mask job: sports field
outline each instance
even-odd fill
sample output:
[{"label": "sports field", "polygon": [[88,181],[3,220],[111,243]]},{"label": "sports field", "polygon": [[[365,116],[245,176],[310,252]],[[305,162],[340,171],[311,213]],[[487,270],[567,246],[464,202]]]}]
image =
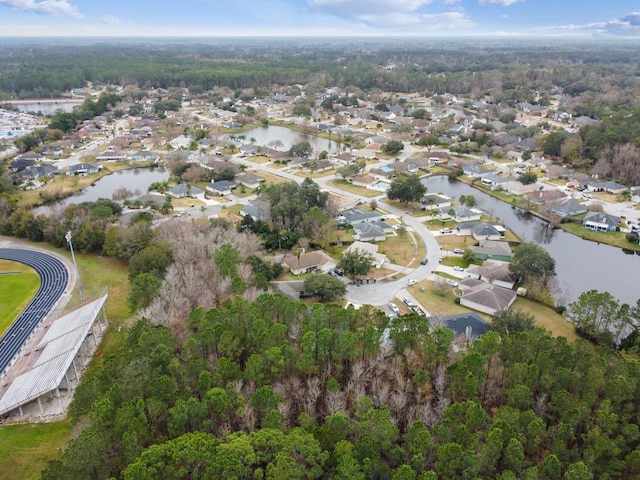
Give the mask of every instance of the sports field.
[{"label": "sports field", "polygon": [[40,286],[40,279],[37,273],[29,267],[20,263],[4,260],[0,260],[0,336],[3,335],[8,328],[32,299]]}]

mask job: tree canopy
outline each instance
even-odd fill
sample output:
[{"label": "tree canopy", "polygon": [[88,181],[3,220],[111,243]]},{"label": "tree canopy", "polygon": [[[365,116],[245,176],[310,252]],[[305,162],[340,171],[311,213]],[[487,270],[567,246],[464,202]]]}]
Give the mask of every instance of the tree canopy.
[{"label": "tree canopy", "polygon": [[387,195],[390,200],[398,200],[406,205],[411,202],[415,202],[420,200],[428,189],[422,184],[418,175],[414,174],[409,176],[401,176],[396,178],[392,181],[388,190]]},{"label": "tree canopy", "polygon": [[509,267],[511,272],[521,279],[533,277],[537,277],[543,281],[555,275],[555,260],[550,256],[546,250],[532,242],[524,242],[513,249],[514,255]]}]

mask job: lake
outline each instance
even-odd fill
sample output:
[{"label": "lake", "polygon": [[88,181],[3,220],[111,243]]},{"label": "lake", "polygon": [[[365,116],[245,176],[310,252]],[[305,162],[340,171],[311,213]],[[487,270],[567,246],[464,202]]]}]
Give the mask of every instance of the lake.
[{"label": "lake", "polygon": [[149,185],[155,182],[159,182],[168,180],[170,173],[169,169],[162,167],[150,167],[148,168],[139,168],[119,171],[103,177],[97,181],[91,186],[86,188],[74,195],[58,202],[54,205],[50,205],[39,207],[33,210],[34,214],[49,214],[54,209],[63,208],[71,204],[78,204],[87,201],[94,201],[100,198],[106,198],[111,199],[114,192],[120,188],[125,188],[133,192],[137,196],[147,192]]},{"label": "lake", "polygon": [[583,292],[593,289],[603,292],[607,291],[624,303],[635,304],[640,297],[640,290],[637,286],[637,273],[640,269],[640,255],[625,253],[622,249],[585,240],[561,230],[548,227],[546,223],[539,219],[526,213],[522,213],[503,202],[462,182],[449,180],[447,176],[437,176],[422,180],[431,193],[443,193],[457,200],[462,195],[472,195],[476,198],[478,207],[509,228],[523,240],[535,243],[543,247],[555,259],[557,277],[562,293],[553,295],[559,299],[565,299],[567,303],[576,300]]},{"label": "lake", "polygon": [[259,127],[247,131],[242,134],[246,136],[246,142],[254,137],[256,145],[270,147],[269,143],[278,140],[282,142],[282,146],[272,147],[278,150],[288,150],[296,143],[303,141],[308,141],[314,151],[314,155],[319,153],[324,150],[331,154],[340,152],[340,146],[336,141],[332,141],[312,135],[307,135],[302,133],[285,127],[277,126],[267,126],[265,127]]},{"label": "lake", "polygon": [[45,115],[52,115],[58,110],[62,110],[66,112],[72,112],[74,107],[80,106],[84,100],[71,101],[66,99],[52,100],[47,99],[39,101],[35,100],[29,101],[11,101],[7,102],[15,106],[20,111],[25,113],[40,112]]}]

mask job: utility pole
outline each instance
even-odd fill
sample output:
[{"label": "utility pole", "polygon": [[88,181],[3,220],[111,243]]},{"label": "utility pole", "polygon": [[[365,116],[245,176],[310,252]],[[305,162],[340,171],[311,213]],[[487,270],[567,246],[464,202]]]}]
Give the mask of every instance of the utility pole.
[{"label": "utility pole", "polygon": [[65,238],[69,244],[75,271],[78,282],[80,294],[80,298],[82,301],[85,300],[82,283],[80,277],[75,257],[74,252],[72,241],[72,232],[68,231]]}]

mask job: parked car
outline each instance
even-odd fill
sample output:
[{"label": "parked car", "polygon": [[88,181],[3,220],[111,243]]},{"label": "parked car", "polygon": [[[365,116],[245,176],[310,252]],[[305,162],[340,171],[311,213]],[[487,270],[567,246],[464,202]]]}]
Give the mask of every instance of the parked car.
[{"label": "parked car", "polygon": [[404,299],[403,297],[403,301],[408,307],[412,307],[415,306],[415,305],[412,300],[407,297],[405,297]]},{"label": "parked car", "polygon": [[464,271],[464,268],[460,266],[455,266],[452,268],[456,271]]},{"label": "parked car", "polygon": [[344,274],[344,273],[341,269],[337,268],[336,267],[333,271],[336,275],[341,276],[345,275]]},{"label": "parked car", "polygon": [[591,199],[594,197],[590,194],[587,193],[583,194],[583,199]]},{"label": "parked car", "polygon": [[463,254],[464,252],[464,250],[459,248],[457,248],[453,250],[453,253],[458,254]]},{"label": "parked car", "polygon": [[450,228],[442,228],[440,231],[441,234],[445,234],[452,233],[452,229]]},{"label": "parked car", "polygon": [[417,284],[417,280],[413,279],[409,279],[407,282],[408,287],[409,286],[412,286],[416,284]]},{"label": "parked car", "polygon": [[400,309],[399,308],[395,303],[391,302],[388,305],[391,310],[397,315],[401,314],[400,313]]},{"label": "parked car", "polygon": [[451,279],[446,279],[445,282],[449,285],[453,287],[457,287],[459,283]]},{"label": "parked car", "polygon": [[428,263],[428,259],[427,258],[423,258],[425,259],[422,259],[420,263],[422,264],[420,265],[426,265]]}]

